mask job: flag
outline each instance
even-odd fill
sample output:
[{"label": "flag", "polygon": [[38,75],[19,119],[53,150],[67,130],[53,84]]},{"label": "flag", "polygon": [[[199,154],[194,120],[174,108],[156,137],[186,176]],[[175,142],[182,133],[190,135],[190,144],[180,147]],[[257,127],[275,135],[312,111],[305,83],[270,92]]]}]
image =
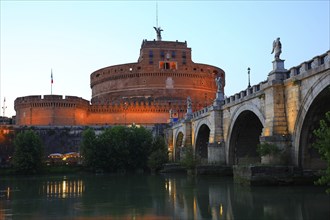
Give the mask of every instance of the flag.
[{"label": "flag", "polygon": [[53,74],[51,69],[51,84],[53,84]]}]

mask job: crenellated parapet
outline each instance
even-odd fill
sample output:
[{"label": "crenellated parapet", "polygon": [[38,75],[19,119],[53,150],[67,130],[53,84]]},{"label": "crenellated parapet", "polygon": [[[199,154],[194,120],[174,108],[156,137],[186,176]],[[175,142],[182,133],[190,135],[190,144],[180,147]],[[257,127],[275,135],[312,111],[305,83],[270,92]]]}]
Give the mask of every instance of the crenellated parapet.
[{"label": "crenellated parapet", "polygon": [[79,97],[73,96],[65,96],[63,99],[63,96],[59,95],[44,95],[43,97],[39,95],[40,96],[30,96],[20,97],[15,100],[14,105],[16,111],[20,109],[17,108],[28,108],[26,107],[35,108],[55,107],[66,108],[83,108],[87,109],[89,105],[89,101],[86,100]]},{"label": "crenellated parapet", "polygon": [[315,57],[313,59],[306,61],[295,67],[290,68],[286,76],[286,80],[287,79],[300,75],[305,74],[310,75],[314,73],[320,69],[318,68],[322,68],[322,67],[326,68],[330,66],[330,50],[325,53]]},{"label": "crenellated parapet", "polygon": [[64,97],[60,95],[46,95],[42,96],[30,96],[20,97],[16,99],[14,103],[14,107],[16,111],[16,124],[19,125],[80,125],[86,123],[86,115],[89,105],[89,101],[75,96],[68,96]]},{"label": "crenellated parapet", "polygon": [[132,99],[124,99],[117,101],[105,103],[101,103],[90,105],[89,110],[90,113],[97,112],[107,112],[111,113],[120,112],[162,112],[168,114],[170,110],[184,111],[186,108],[186,100],[155,100],[144,98],[136,98]]},{"label": "crenellated parapet", "polygon": [[265,81],[255,85],[254,85],[233,95],[225,98],[224,103],[225,105],[229,105],[241,102],[244,98],[245,99],[251,98],[257,95],[261,95],[262,97],[262,93],[263,93],[261,89],[262,87],[267,81]]}]

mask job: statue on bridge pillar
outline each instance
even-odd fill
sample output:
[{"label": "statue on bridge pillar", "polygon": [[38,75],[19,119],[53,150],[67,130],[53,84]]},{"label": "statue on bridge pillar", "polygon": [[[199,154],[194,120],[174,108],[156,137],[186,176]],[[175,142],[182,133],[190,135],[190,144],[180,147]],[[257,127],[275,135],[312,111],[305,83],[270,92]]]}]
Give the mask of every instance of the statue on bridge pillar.
[{"label": "statue on bridge pillar", "polygon": [[192,107],[192,102],[190,97],[188,95],[187,100],[187,109],[191,109]]},{"label": "statue on bridge pillar", "polygon": [[219,76],[215,78],[216,83],[217,87],[217,92],[222,92],[222,78]]},{"label": "statue on bridge pillar", "polygon": [[222,90],[223,90],[222,78],[219,76],[218,75],[215,79],[215,80],[217,87],[216,100],[215,98],[214,104],[216,105],[220,104],[220,102],[224,100],[224,95]]},{"label": "statue on bridge pillar", "polygon": [[192,116],[192,102],[190,97],[188,95],[187,100],[187,108],[186,119],[190,119]]},{"label": "statue on bridge pillar", "polygon": [[280,59],[280,56],[282,52],[282,45],[280,41],[280,40],[279,36],[277,39],[273,41],[273,46],[271,54],[275,53],[274,54],[274,61],[272,61],[273,63],[273,69],[269,75],[273,74],[274,73],[281,73],[279,74],[272,78],[277,79],[283,79],[283,73],[287,71],[284,67],[284,60]]},{"label": "statue on bridge pillar", "polygon": [[273,41],[273,48],[271,54],[275,53],[274,54],[275,61],[276,60],[280,60],[280,55],[282,52],[282,47],[279,36],[277,39]]}]

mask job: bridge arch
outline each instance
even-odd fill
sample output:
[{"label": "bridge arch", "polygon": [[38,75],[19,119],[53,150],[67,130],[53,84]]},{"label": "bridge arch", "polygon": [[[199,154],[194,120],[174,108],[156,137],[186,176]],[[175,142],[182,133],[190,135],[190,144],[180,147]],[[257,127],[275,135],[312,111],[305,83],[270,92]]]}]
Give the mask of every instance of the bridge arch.
[{"label": "bridge arch", "polygon": [[260,143],[259,139],[262,134],[263,129],[265,125],[265,118],[261,111],[255,106],[247,104],[240,107],[235,111],[230,119],[230,124],[228,128],[226,146],[226,158],[227,164],[244,164],[248,163],[259,162],[260,158],[256,151],[256,146]]},{"label": "bridge arch", "polygon": [[174,137],[174,145],[173,149],[174,161],[180,161],[180,154],[181,150],[180,150],[183,144],[184,144],[184,140],[185,136],[184,129],[181,127],[180,129],[176,130]]},{"label": "bridge arch", "polygon": [[200,159],[202,163],[207,163],[208,157],[208,147],[210,136],[210,132],[211,130],[209,125],[202,123],[198,128],[196,136],[195,147],[195,153],[196,157]]},{"label": "bridge arch", "polygon": [[303,100],[300,108],[298,112],[293,135],[294,157],[294,161],[295,165],[304,168],[311,169],[315,168],[317,169],[325,167],[325,162],[320,160],[320,157],[316,149],[312,148],[312,143],[316,140],[312,132],[319,127],[319,123],[320,119],[324,118],[325,113],[330,110],[330,74],[325,74],[324,76],[319,78],[313,85],[306,94]]},{"label": "bridge arch", "polygon": [[201,127],[205,125],[210,129],[210,130],[212,134],[212,124],[209,119],[205,118],[206,119],[200,120],[196,123],[196,122],[193,124],[194,128],[194,132],[193,137],[197,137],[193,139],[193,143],[195,147],[196,146],[196,142],[198,135],[198,133]]}]

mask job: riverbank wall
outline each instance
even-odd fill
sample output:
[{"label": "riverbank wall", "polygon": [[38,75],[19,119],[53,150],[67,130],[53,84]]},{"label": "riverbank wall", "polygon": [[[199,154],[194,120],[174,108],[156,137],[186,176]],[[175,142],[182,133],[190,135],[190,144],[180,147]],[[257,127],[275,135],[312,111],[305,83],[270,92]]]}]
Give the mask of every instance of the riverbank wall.
[{"label": "riverbank wall", "polygon": [[233,174],[234,182],[246,185],[256,186],[279,185],[313,185],[316,180],[320,177],[320,171],[312,170],[305,170],[292,166],[275,166],[253,165],[248,165],[244,166],[234,165],[233,168]]}]

